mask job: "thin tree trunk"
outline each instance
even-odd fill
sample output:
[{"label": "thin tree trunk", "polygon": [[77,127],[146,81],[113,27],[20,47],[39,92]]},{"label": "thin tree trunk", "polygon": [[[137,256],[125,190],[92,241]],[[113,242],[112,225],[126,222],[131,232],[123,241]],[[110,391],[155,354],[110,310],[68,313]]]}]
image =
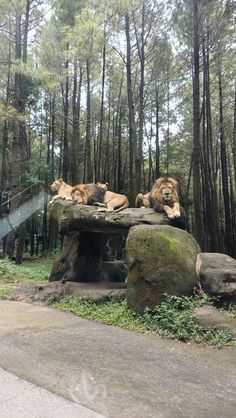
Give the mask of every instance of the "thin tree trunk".
[{"label": "thin tree trunk", "polygon": [[156,160],[155,170],[155,175],[157,180],[160,176],[160,152],[159,133],[159,93],[157,85],[156,87],[156,92],[155,96],[156,100],[156,146],[155,153],[156,157],[155,162]]},{"label": "thin tree trunk", "polygon": [[198,242],[202,248],[204,241],[204,231],[202,211],[201,198],[201,188],[199,183],[201,178],[200,163],[200,154],[201,150],[200,143],[200,101],[199,97],[200,93],[199,80],[199,14],[198,10],[199,0],[193,0],[193,16],[194,26],[193,49],[193,186],[194,206],[195,228],[195,235]]},{"label": "thin tree trunk", "polygon": [[[139,162],[137,152],[137,138],[135,118],[134,109],[133,95],[132,84],[131,59],[131,53],[130,30],[130,21],[128,13],[126,13],[125,18],[125,25],[127,48],[126,66],[127,76],[127,93],[128,97],[129,119],[129,140],[130,146],[129,153],[129,166],[130,170],[129,175],[130,185],[129,183],[130,189],[130,197],[131,205],[134,201],[135,196],[139,192],[138,187],[140,181],[139,166]],[[134,171],[133,162],[135,159],[135,183],[134,180]]]},{"label": "thin tree trunk", "polygon": [[[63,146],[62,167],[62,176],[64,181],[67,182],[68,177],[69,165],[69,155],[68,134],[68,125],[69,103],[69,78],[68,73],[69,63],[67,59],[65,62],[65,69],[67,73],[66,75],[65,90],[63,101],[64,116],[63,137]],[[69,45],[67,43],[67,49],[69,49]]]},{"label": "thin tree trunk", "polygon": [[100,119],[99,141],[98,146],[98,157],[97,168],[98,166],[97,172],[98,180],[100,181],[102,177],[102,165],[103,145],[103,132],[104,112],[104,102],[105,84],[105,80],[106,60],[106,40],[105,23],[104,25],[104,42],[103,49],[102,70],[102,85],[101,98]]},{"label": "thin tree trunk", "polygon": [[84,181],[85,183],[94,181],[93,180],[92,166],[91,155],[91,101],[90,80],[90,65],[89,58],[86,63],[87,77],[87,102],[86,123],[86,136],[85,157],[85,170]]},{"label": "thin tree trunk", "polygon": [[225,236],[224,238],[226,253],[233,256],[234,254],[234,245],[231,215],[230,200],[229,187],[228,178],[227,153],[225,140],[224,133],[224,122],[223,107],[222,84],[222,77],[220,65],[219,66],[218,76],[219,88],[219,125],[220,147],[221,166],[222,172],[222,185],[223,197],[225,220]]}]

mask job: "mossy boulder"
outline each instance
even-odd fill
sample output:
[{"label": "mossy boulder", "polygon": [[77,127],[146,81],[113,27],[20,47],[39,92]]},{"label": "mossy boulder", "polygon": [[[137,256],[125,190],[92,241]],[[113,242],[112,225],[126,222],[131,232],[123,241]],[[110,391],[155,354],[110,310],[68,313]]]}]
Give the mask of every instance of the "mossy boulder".
[{"label": "mossy boulder", "polygon": [[146,306],[152,308],[162,302],[164,293],[177,296],[186,295],[190,295],[196,283],[195,263],[197,255],[200,251],[198,244],[192,236],[185,231],[169,226],[156,225],[156,226],[143,225],[131,227],[127,240],[126,247],[128,266],[127,293],[127,298],[129,306],[135,311],[142,314]]}]

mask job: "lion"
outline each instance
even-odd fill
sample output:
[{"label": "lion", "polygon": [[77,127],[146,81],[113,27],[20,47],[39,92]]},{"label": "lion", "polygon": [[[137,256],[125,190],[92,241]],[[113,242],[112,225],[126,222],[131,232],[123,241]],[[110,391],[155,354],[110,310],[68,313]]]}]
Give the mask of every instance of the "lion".
[{"label": "lion", "polygon": [[88,183],[86,184],[79,184],[72,187],[72,198],[75,203],[77,203],[87,205],[94,205],[95,203],[99,203],[103,204],[104,196],[106,192],[106,189],[94,183]]},{"label": "lion", "polygon": [[129,203],[127,197],[124,195],[119,194],[108,191],[108,183],[102,183],[98,182],[98,183],[85,184],[81,184],[73,187],[72,192],[72,197],[75,202],[87,205],[92,205],[101,207],[97,210],[99,211],[118,212],[128,207]]},{"label": "lion", "polygon": [[145,195],[141,193],[138,194],[135,201],[135,207],[140,208],[150,208],[150,192],[146,194]]},{"label": "lion", "polygon": [[144,195],[143,194],[139,194],[136,199],[136,207],[153,208],[157,212],[166,212],[169,219],[172,219],[180,217],[180,210],[179,199],[178,194],[176,189],[178,184],[178,182],[172,178],[168,177],[164,177],[157,179],[154,183],[152,190],[148,193]]},{"label": "lion", "polygon": [[51,206],[55,201],[59,199],[72,200],[72,194],[71,196],[72,190],[72,186],[64,182],[62,178],[59,179],[54,181],[50,187],[52,191],[59,193],[53,197],[49,203],[49,206]]},{"label": "lion", "polygon": [[[108,183],[102,183],[98,182],[97,185],[105,190],[105,192],[103,203],[106,206],[99,209],[97,210],[101,211],[114,212],[119,212],[125,209],[129,206],[129,202],[126,196],[121,194],[115,193],[108,190]],[[103,205],[94,203],[94,205],[101,206]]]}]

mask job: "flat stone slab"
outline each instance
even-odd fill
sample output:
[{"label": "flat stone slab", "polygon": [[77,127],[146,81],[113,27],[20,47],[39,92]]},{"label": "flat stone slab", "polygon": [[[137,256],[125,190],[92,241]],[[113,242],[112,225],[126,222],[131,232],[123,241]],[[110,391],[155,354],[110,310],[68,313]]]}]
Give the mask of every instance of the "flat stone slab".
[{"label": "flat stone slab", "polygon": [[85,299],[91,299],[95,301],[100,301],[112,297],[119,299],[124,299],[126,295],[126,284],[121,282],[109,282],[105,281],[95,282],[69,282],[63,283],[59,281],[57,282],[23,285],[17,284],[19,285],[14,286],[12,298],[14,300],[27,302],[34,301],[44,301],[50,298],[57,298],[64,295],[76,294]]},{"label": "flat stone slab", "polygon": [[[236,349],[232,348],[219,350],[207,347],[167,340],[151,334],[139,334],[115,327],[79,318],[71,314],[50,308],[45,306],[6,301],[0,301],[0,367],[38,386],[99,413],[108,418],[187,418],[231,418],[235,416],[236,404]],[[36,418],[48,416],[38,414]]]},{"label": "flat stone slab", "polygon": [[185,229],[185,219],[184,215],[179,218],[169,220],[165,213],[156,213],[153,209],[133,208],[127,208],[118,213],[112,212],[100,212],[97,207],[86,205],[76,204],[71,201],[61,200],[57,200],[50,209],[51,215],[58,221],[60,232],[63,234],[69,234],[75,231],[87,231],[105,234],[113,234],[128,233],[129,228],[136,225],[146,224],[153,225],[170,225]]}]

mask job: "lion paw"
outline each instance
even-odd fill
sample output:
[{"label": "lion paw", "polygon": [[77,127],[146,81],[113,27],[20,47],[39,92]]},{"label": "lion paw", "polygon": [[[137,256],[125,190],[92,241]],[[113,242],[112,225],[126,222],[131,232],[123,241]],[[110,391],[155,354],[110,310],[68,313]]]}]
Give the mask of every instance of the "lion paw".
[{"label": "lion paw", "polygon": [[165,205],[163,208],[167,215],[169,219],[173,219],[174,218],[174,214],[173,211],[169,206]]},{"label": "lion paw", "polygon": [[173,210],[174,217],[177,218],[181,216],[180,211],[178,210]]}]

